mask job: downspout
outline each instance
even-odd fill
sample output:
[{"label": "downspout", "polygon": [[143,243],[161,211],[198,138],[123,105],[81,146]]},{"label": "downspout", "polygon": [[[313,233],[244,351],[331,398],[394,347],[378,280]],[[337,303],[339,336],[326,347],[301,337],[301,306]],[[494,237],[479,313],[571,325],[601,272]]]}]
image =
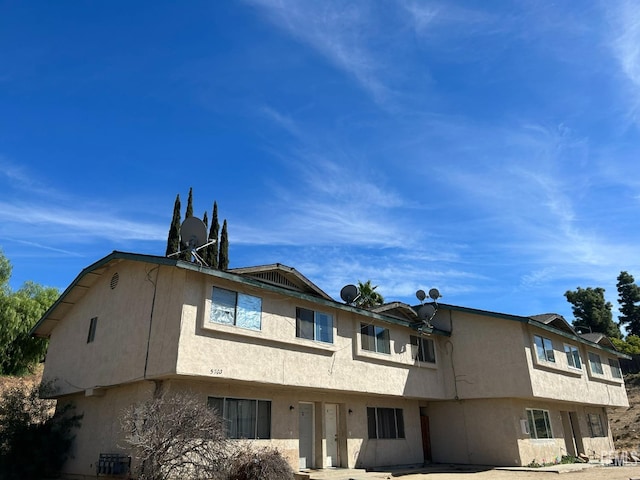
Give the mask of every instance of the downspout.
[{"label": "downspout", "polygon": [[[143,377],[146,381],[147,376],[147,372],[149,356],[150,346],[150,341],[152,329],[153,317],[155,305],[157,289],[157,283],[159,275],[159,270],[160,266],[158,265],[147,273],[147,279],[153,286],[153,292],[150,315],[149,321],[149,325],[146,349],[144,368]],[[155,281],[151,279],[151,273],[156,269],[156,276]]]}]

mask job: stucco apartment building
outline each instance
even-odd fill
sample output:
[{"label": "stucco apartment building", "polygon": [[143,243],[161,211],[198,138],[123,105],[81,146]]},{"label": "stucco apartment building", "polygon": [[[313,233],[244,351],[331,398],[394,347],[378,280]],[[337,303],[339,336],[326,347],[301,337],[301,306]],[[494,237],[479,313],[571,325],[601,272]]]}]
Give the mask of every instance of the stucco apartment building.
[{"label": "stucco apartment building", "polygon": [[441,304],[429,324],[418,316],[419,307],[398,302],[386,304],[369,311],[334,300],[295,269],[279,264],[221,271],[165,257],[115,252],[84,269],[37,324],[32,334],[50,338],[43,378],[55,380],[59,402],[73,401],[84,416],[76,437],[74,455],[65,466],[66,475],[94,477],[100,453],[125,453],[119,417],[125,407],[150,397],[160,382],[165,390],[191,390],[224,414],[231,438],[254,439],[257,444],[275,446],[286,455],[294,469],[338,467],[364,468],[437,462],[496,465],[522,465],[572,454],[609,451],[614,448],[607,417],[607,408],[629,406],[616,351],[605,337],[581,338],[561,316],[552,314],[524,317]]}]

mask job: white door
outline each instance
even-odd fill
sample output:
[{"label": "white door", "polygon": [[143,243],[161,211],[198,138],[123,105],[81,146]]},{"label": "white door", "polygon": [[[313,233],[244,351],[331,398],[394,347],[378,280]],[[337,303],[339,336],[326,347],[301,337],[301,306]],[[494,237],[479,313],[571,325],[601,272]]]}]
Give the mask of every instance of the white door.
[{"label": "white door", "polygon": [[313,404],[309,403],[300,403],[298,408],[299,414],[299,468],[302,469],[313,468]]},{"label": "white door", "polygon": [[325,404],[325,410],[326,454],[326,467],[335,467],[339,466],[338,453],[338,436],[337,413],[337,404]]}]

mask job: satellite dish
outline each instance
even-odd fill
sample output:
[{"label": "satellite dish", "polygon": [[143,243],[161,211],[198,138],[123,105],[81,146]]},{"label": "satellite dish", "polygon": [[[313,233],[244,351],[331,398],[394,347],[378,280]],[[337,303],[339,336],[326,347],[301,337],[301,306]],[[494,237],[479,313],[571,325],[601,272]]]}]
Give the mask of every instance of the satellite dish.
[{"label": "satellite dish", "polygon": [[350,304],[354,302],[359,296],[359,292],[357,286],[350,284],[343,287],[340,292],[340,296],[345,303]]},{"label": "satellite dish", "polygon": [[436,308],[431,304],[428,304],[421,306],[418,311],[418,315],[421,320],[426,323],[429,323],[431,319],[434,315],[436,311]]},{"label": "satellite dish", "polygon": [[192,217],[185,219],[181,226],[180,233],[181,242],[190,249],[195,249],[207,243],[207,234],[206,227],[203,221],[196,217]]},{"label": "satellite dish", "polygon": [[416,291],[416,296],[420,302],[424,301],[426,297],[426,292],[425,294],[424,290],[421,289]]},{"label": "satellite dish", "polygon": [[441,297],[439,290],[435,288],[433,288],[429,290],[429,297],[434,300],[436,300]]}]

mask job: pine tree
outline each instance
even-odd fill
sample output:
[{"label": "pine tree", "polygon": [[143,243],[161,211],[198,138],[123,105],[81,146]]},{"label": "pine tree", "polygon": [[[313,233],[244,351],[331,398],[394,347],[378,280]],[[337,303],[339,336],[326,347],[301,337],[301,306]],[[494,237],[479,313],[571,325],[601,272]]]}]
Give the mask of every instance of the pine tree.
[{"label": "pine tree", "polygon": [[589,287],[585,289],[579,287],[574,291],[569,291],[565,292],[565,296],[572,305],[572,309],[575,319],[573,323],[574,328],[584,326],[591,328],[592,333],[603,333],[608,337],[621,338],[621,333],[618,326],[612,319],[612,304],[606,301],[604,295],[605,289],[600,287],[594,288]]},{"label": "pine tree", "polygon": [[640,305],[640,289],[636,284],[633,276],[626,271],[622,271],[617,278],[618,302],[620,306],[619,310],[621,314],[618,318],[621,326],[626,325],[626,330],[629,335],[640,335]]},{"label": "pine tree", "polygon": [[223,270],[227,270],[229,265],[228,250],[229,245],[228,242],[227,223],[226,218],[223,223],[221,234],[220,244],[218,265],[218,269]]},{"label": "pine tree", "polygon": [[180,209],[181,207],[179,194],[178,194],[175,201],[174,206],[173,215],[169,230],[166,251],[165,255],[168,256],[179,251],[180,249],[180,230],[181,222]]}]

